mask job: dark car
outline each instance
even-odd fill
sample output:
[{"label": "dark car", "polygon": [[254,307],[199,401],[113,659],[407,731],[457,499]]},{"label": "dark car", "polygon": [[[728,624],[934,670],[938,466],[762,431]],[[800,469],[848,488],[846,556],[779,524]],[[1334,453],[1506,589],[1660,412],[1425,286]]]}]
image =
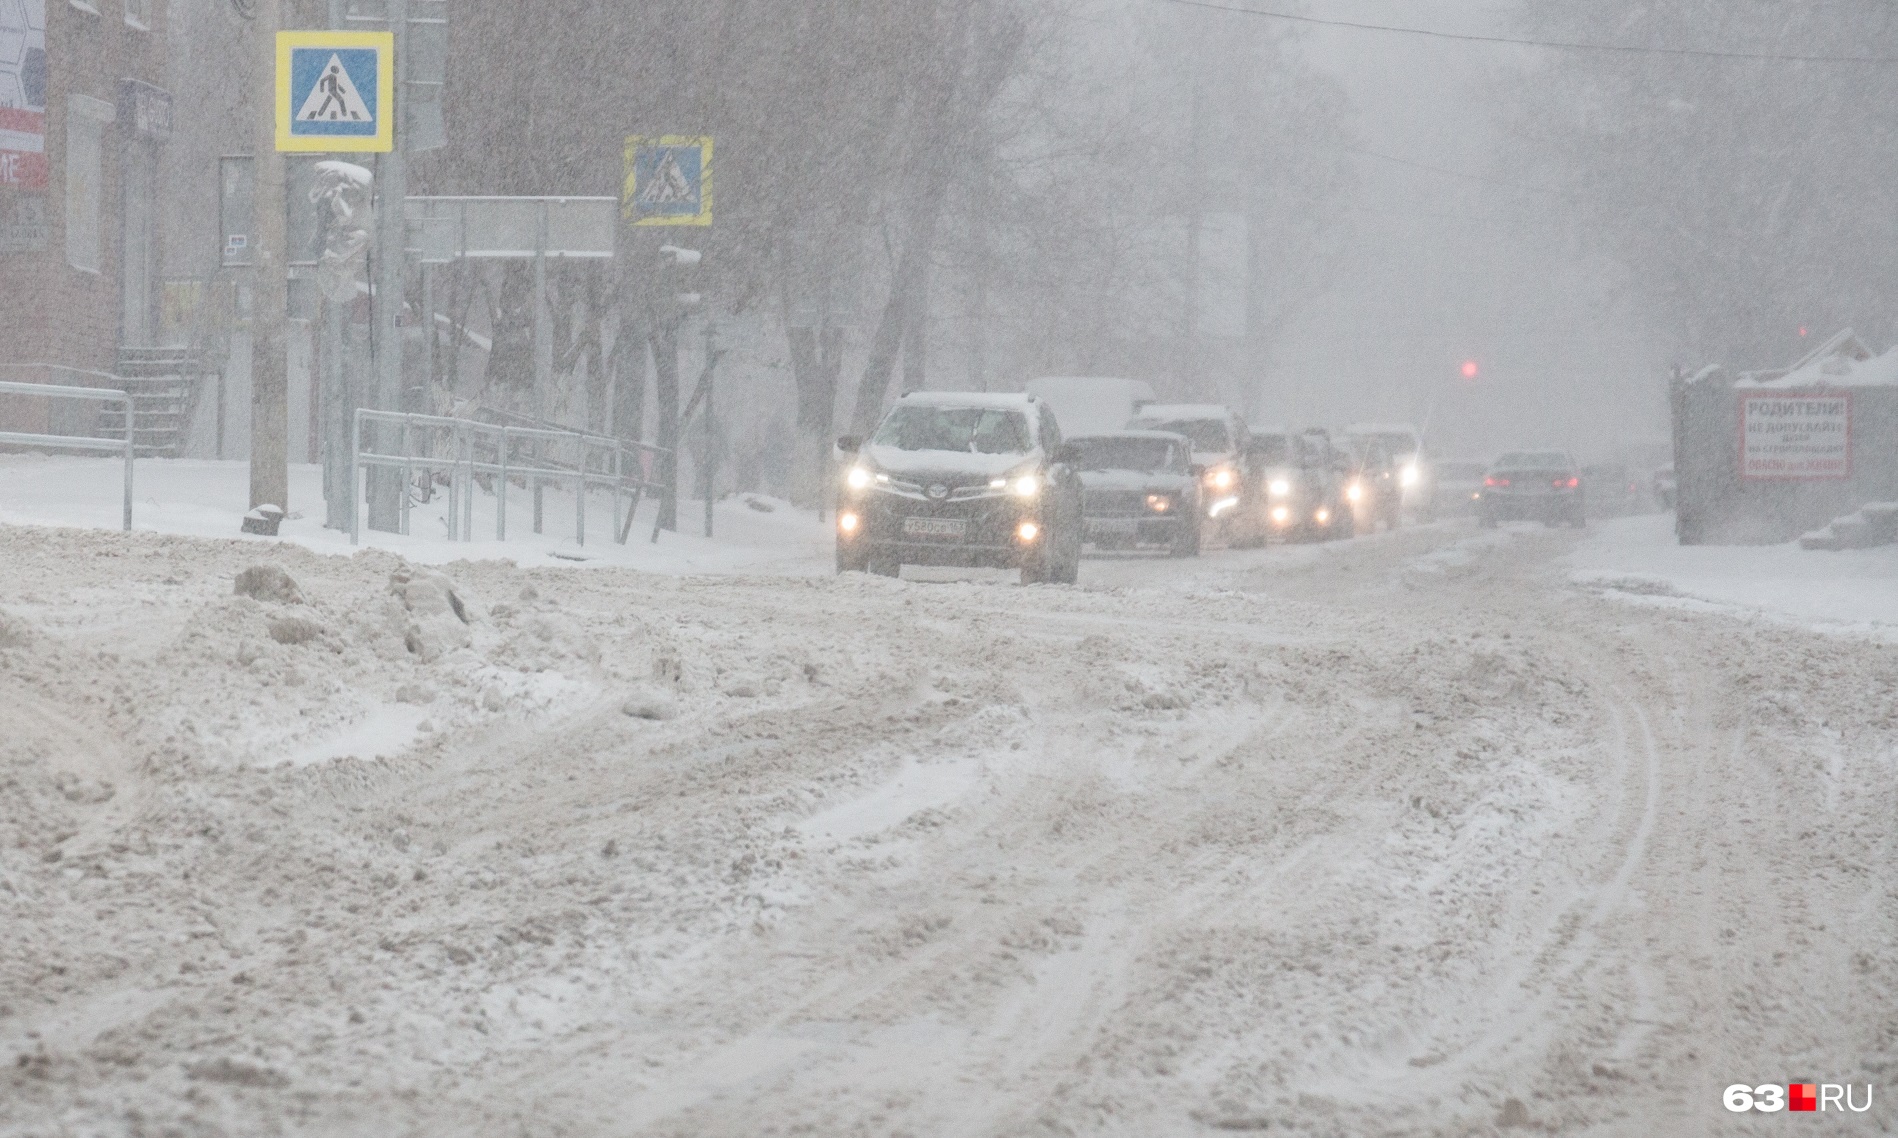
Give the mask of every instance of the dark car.
[{"label": "dark car", "polygon": [[1352,440],[1351,463],[1345,486],[1345,497],[1350,506],[1355,528],[1368,532],[1382,522],[1387,529],[1397,529],[1401,523],[1404,489],[1402,474],[1404,463],[1391,449],[1387,442],[1376,436],[1361,436]]},{"label": "dark car", "polygon": [[1565,523],[1578,528],[1586,526],[1585,485],[1571,456],[1561,451],[1526,451],[1504,454],[1496,460],[1485,477],[1478,512],[1482,526],[1493,527],[1505,520],[1540,520],[1551,526]]},{"label": "dark car", "polygon": [[1245,458],[1247,495],[1243,514],[1257,540],[1274,537],[1290,540],[1324,540],[1352,535],[1352,518],[1344,500],[1340,464],[1327,439],[1316,433],[1298,434],[1278,427],[1251,431]]},{"label": "dark car", "polygon": [[1239,463],[1247,440],[1244,421],[1227,406],[1214,404],[1154,404],[1144,405],[1125,427],[1132,430],[1158,430],[1182,435],[1192,442],[1194,462],[1202,467],[1201,482],[1202,511],[1220,538],[1228,538],[1233,513],[1240,504],[1243,490]]},{"label": "dark car", "polygon": [[1084,532],[1087,541],[1101,549],[1129,549],[1163,547],[1174,557],[1198,556],[1201,541],[1200,468],[1192,462],[1191,440],[1169,432],[1128,430],[1069,439],[1067,453],[1083,487]]},{"label": "dark car", "polygon": [[840,438],[839,449],[855,456],[845,469],[837,513],[837,569],[895,576],[904,564],[1020,569],[1023,584],[1050,581],[1072,584],[1077,579],[1082,541],[1082,490],[1050,407],[1033,396],[972,393],[917,392],[900,398],[868,440]]}]

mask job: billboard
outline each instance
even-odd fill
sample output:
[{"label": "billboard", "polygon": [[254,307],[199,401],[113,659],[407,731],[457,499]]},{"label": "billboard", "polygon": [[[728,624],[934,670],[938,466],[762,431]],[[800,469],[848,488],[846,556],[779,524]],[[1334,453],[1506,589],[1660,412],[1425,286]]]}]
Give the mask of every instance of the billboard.
[{"label": "billboard", "polygon": [[48,182],[45,137],[47,62],[45,43],[45,0],[0,3],[0,189],[43,192]]},{"label": "billboard", "polygon": [[1742,479],[1758,481],[1808,481],[1843,480],[1851,478],[1851,397],[1849,392],[1798,393],[1743,393],[1740,398],[1740,462]]}]

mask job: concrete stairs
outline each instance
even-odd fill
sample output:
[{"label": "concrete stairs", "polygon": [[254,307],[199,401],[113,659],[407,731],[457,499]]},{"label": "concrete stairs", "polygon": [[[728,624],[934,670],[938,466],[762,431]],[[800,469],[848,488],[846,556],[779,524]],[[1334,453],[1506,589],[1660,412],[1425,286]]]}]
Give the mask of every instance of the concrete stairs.
[{"label": "concrete stairs", "polygon": [[[117,371],[133,401],[135,453],[141,457],[177,457],[182,451],[206,370],[188,347],[122,347]],[[101,410],[94,431],[99,437],[123,438],[125,431],[123,407],[112,405]]]}]

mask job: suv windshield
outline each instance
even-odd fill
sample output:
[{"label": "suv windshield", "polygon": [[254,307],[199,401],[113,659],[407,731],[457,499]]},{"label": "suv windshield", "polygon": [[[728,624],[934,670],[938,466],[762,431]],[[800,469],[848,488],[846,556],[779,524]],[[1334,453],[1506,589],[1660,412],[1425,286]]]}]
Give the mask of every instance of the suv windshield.
[{"label": "suv windshield", "polygon": [[1407,456],[1416,452],[1419,448],[1415,437],[1408,433],[1400,432],[1379,432],[1358,437],[1368,442],[1373,441],[1381,443],[1386,453],[1394,457]]},{"label": "suv windshield", "polygon": [[1185,465],[1175,443],[1162,439],[1098,437],[1070,440],[1078,452],[1077,468],[1085,470],[1182,471]]},{"label": "suv windshield", "polygon": [[1030,433],[1025,416],[1019,411],[1003,409],[910,405],[895,407],[873,437],[871,443],[906,451],[943,451],[988,454],[1022,454],[1031,449]]},{"label": "suv windshield", "polygon": [[1496,461],[1495,468],[1513,470],[1567,470],[1571,464],[1566,455],[1560,452],[1515,452],[1504,455]]},{"label": "suv windshield", "polygon": [[1226,452],[1232,450],[1232,442],[1229,436],[1226,423],[1217,419],[1199,419],[1195,420],[1156,421],[1139,421],[1134,424],[1137,428],[1180,434],[1188,438],[1194,450],[1201,452]]},{"label": "suv windshield", "polygon": [[1251,440],[1251,451],[1255,461],[1260,465],[1271,466],[1298,465],[1298,452],[1292,439],[1283,435],[1272,435],[1262,436],[1254,435]]}]

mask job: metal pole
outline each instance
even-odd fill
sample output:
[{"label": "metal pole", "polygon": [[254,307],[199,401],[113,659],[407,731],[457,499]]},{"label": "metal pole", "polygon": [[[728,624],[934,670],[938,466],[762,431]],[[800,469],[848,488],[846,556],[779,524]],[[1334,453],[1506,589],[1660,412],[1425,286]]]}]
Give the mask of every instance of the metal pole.
[{"label": "metal pole", "polygon": [[253,108],[254,168],[253,216],[254,268],[251,333],[251,432],[249,460],[249,508],[271,504],[288,511],[288,385],[286,339],[288,292],[285,224],[286,196],[283,158],[276,148],[275,106],[276,36],[282,22],[280,0],[257,0],[251,33],[255,37],[257,101]]},{"label": "metal pole", "polygon": [[449,451],[450,460],[449,469],[446,530],[447,528],[447,540],[453,542],[459,540],[459,531],[461,515],[460,484],[460,430],[457,426],[451,439]]},{"label": "metal pole", "polygon": [[363,489],[359,482],[360,466],[360,439],[363,408],[354,408],[351,413],[349,487],[349,520],[352,546],[359,543],[361,524],[361,508]]},{"label": "metal pole", "polygon": [[705,404],[702,412],[703,434],[703,455],[701,459],[701,477],[704,500],[704,537],[712,538],[714,525],[713,512],[715,493],[714,483],[717,465],[714,449],[714,380],[716,361],[714,327],[708,319],[705,335]]},{"label": "metal pole", "polygon": [[544,421],[550,418],[548,411],[550,403],[553,365],[552,352],[551,316],[547,301],[546,259],[549,223],[549,203],[544,199],[539,202],[539,212],[534,264],[534,326],[535,416]]},{"label": "metal pole", "polygon": [[[320,377],[323,398],[318,401],[323,411],[322,428],[326,528],[342,529],[351,527],[355,514],[356,471],[353,465],[343,471],[343,451],[348,450],[342,433],[351,426],[354,408],[348,392],[344,362],[345,310],[343,303],[325,297],[321,302],[323,307],[320,351],[322,365]],[[346,24],[345,0],[327,0],[327,27],[341,30]],[[326,209],[323,219],[325,230],[337,221]]]},{"label": "metal pole", "polygon": [[125,415],[125,435],[123,525],[124,531],[129,533],[132,528],[133,506],[133,489],[135,446],[135,426],[132,400],[128,392],[124,399]]},{"label": "metal pole", "polygon": [[[403,139],[398,107],[384,111],[397,117],[395,148],[379,157],[376,181],[377,199],[376,283],[372,299],[376,346],[378,387],[374,404],[381,410],[402,411],[402,345],[400,325],[404,269],[406,174]],[[400,527],[398,493],[406,495],[399,471],[380,467],[371,478],[371,527],[391,531]],[[406,78],[405,54],[408,34],[407,0],[387,0],[386,16],[395,44],[396,89],[399,93]]]},{"label": "metal pole", "polygon": [[587,468],[588,446],[583,438],[576,441],[579,460],[576,481],[576,540],[578,545],[584,546],[585,538],[585,521],[587,486]]},{"label": "metal pole", "polygon": [[506,509],[509,485],[508,476],[508,467],[510,444],[508,428],[504,425],[501,429],[499,461],[500,474],[497,486],[497,541],[505,541]]}]

